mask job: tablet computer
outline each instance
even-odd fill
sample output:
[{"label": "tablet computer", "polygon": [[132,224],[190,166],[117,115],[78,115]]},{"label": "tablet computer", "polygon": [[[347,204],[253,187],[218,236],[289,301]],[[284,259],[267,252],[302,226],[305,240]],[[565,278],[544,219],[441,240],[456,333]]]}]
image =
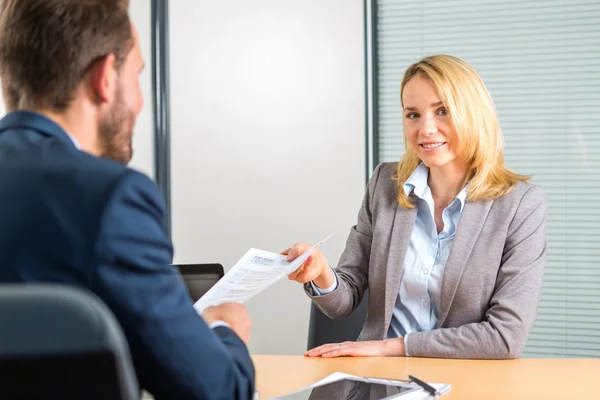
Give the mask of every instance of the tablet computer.
[{"label": "tablet computer", "polygon": [[422,391],[419,387],[407,382],[405,383],[397,381],[377,381],[373,380],[347,377],[342,379],[316,386],[312,386],[275,398],[283,400],[329,400],[333,399],[348,400],[362,400],[366,399],[373,400],[394,399],[413,392]]}]

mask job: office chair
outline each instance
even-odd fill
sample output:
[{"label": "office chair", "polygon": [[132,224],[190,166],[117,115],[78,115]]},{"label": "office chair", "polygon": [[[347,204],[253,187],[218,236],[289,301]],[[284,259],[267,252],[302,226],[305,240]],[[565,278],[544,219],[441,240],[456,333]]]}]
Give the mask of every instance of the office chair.
[{"label": "office chair", "polygon": [[224,270],[222,264],[213,263],[209,264],[175,264],[182,276],[188,290],[188,292],[193,302],[195,302],[199,299],[220,279],[224,276]]},{"label": "office chair", "polygon": [[311,307],[309,329],[307,344],[307,350],[327,343],[334,343],[346,341],[355,341],[358,337],[366,319],[368,300],[368,288],[359,306],[348,316],[333,320],[326,315],[311,301]]},{"label": "office chair", "polygon": [[32,284],[0,285],[0,388],[3,399],[70,399],[102,400],[106,399],[131,400],[140,398],[140,393],[126,340],[116,319],[106,306],[93,294],[76,288],[60,285]]}]

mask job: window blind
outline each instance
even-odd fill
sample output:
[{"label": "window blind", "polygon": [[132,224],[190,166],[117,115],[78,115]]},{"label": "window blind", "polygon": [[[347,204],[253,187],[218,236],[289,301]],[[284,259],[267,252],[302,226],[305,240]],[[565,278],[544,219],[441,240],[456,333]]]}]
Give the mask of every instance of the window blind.
[{"label": "window blind", "polygon": [[538,315],[523,356],[540,357],[600,357],[600,51],[600,2],[573,0],[512,1],[448,0],[429,1],[377,0],[373,9],[375,46],[373,51],[376,79],[376,150],[379,162],[397,161],[404,151],[399,89],[402,76],[407,67],[425,55],[444,53],[460,57],[475,67],[483,78],[495,102],[505,138],[505,160],[508,167],[519,173],[533,176],[532,182],[541,185],[547,194],[549,213],[547,221],[547,260]]}]

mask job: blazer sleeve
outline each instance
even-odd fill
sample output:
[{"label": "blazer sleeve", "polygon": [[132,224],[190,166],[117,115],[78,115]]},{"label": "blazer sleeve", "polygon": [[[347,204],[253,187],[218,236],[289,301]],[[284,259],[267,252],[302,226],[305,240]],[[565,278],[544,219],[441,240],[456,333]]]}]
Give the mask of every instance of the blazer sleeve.
[{"label": "blazer sleeve", "polygon": [[118,319],[127,337],[141,386],[153,394],[156,399],[251,399],[254,394],[254,367],[246,346],[232,330],[226,327],[219,327],[211,330],[194,308],[179,273],[171,264],[173,250],[164,228],[164,208],[158,189],[150,179],[143,175],[130,170],[121,176],[115,186],[100,223],[95,255],[99,262],[91,278],[90,286],[106,302]]},{"label": "blazer sleeve", "polygon": [[368,184],[358,216],[357,224],[353,226],[347,239],[346,246],[341,256],[337,268],[333,271],[336,275],[338,284],[336,289],[326,294],[316,296],[309,282],[304,285],[305,291],[314,303],[330,318],[338,318],[349,315],[359,306],[365,291],[368,286],[368,272],[373,234],[372,229],[372,207],[375,190],[380,177],[383,164],[379,164],[374,171]]},{"label": "blazer sleeve", "polygon": [[[514,217],[509,226],[495,288],[484,321],[453,328],[445,328],[424,332],[411,333],[408,342],[408,352],[411,356],[443,358],[492,359],[510,359],[520,357],[535,319],[541,290],[546,251],[545,223],[547,212],[547,206],[544,192],[539,186],[532,186],[523,196]],[[474,251],[485,251],[485,249],[474,249]]]}]

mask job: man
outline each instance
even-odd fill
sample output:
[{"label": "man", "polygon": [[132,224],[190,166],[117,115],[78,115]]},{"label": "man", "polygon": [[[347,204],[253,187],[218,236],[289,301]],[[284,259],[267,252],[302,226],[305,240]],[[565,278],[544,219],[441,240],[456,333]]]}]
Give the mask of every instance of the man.
[{"label": "man", "polygon": [[0,124],[0,282],[58,282],[86,288],[98,295],[116,315],[128,339],[140,385],[159,399],[251,399],[254,392],[254,368],[244,342],[248,340],[251,324],[244,307],[238,304],[227,304],[207,309],[201,318],[194,310],[183,283],[175,268],[171,266],[173,249],[163,227],[164,211],[159,192],[149,178],[126,167],[132,156],[131,140],[134,123],[143,105],[138,76],[144,66],[135,29],[128,18],[128,0],[4,0],[0,5],[0,78],[8,114]]}]

